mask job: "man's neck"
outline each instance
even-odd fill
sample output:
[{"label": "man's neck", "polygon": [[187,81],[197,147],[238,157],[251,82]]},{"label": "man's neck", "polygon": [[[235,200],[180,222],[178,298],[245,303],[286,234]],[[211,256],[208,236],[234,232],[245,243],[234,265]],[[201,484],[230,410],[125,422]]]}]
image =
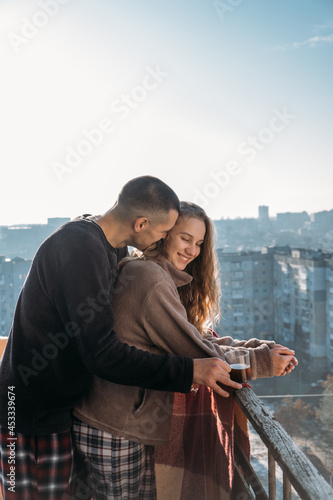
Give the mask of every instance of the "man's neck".
[{"label": "man's neck", "polygon": [[128,245],[129,237],[129,231],[125,224],[117,218],[115,214],[110,211],[103,215],[94,216],[92,219],[94,222],[100,226],[104,233],[106,238],[113,248],[120,248],[124,247]]}]

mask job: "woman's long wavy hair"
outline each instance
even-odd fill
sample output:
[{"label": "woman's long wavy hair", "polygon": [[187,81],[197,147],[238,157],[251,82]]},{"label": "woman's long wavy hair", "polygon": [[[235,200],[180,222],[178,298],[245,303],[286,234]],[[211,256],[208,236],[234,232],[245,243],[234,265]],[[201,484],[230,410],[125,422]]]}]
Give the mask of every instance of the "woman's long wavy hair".
[{"label": "woman's long wavy hair", "polygon": [[[192,261],[188,265],[185,270],[189,274],[193,276],[193,280],[190,284],[178,288],[180,299],[187,312],[188,321],[194,325],[203,336],[207,333],[208,327],[213,327],[214,323],[219,317],[219,303],[220,287],[218,275],[218,268],[216,255],[214,249],[214,228],[212,222],[203,209],[194,203],[186,202],[180,202],[180,213],[176,223],[176,227],[179,220],[190,218],[195,218],[204,222],[206,230],[203,244],[201,246],[200,254]],[[165,248],[168,239],[168,235],[165,240],[161,240],[144,251],[143,255],[146,259],[153,260],[157,260],[162,256],[166,257],[165,252]]]}]

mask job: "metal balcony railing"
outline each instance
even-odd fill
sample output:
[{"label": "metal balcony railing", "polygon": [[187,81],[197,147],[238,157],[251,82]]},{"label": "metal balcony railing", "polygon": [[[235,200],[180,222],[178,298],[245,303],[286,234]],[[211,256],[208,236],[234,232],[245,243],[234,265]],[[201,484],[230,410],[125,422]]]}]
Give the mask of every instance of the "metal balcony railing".
[{"label": "metal balcony railing", "polygon": [[234,393],[237,402],[268,450],[268,493],[265,489],[251,465],[241,450],[236,447],[235,452],[236,472],[240,486],[239,491],[239,498],[250,500],[277,500],[276,463],[283,471],[283,500],[292,500],[291,485],[302,500],[333,500],[333,490],[284,429],[270,414],[267,408],[250,388],[244,388]]}]

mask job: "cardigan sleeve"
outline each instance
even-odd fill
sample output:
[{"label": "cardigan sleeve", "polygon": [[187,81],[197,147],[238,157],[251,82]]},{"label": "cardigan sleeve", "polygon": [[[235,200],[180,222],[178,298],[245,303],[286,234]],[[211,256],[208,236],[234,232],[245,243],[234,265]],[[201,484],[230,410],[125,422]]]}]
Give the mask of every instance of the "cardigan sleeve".
[{"label": "cardigan sleeve", "polygon": [[268,359],[271,358],[271,354],[269,352],[269,358],[267,348],[271,349],[277,344],[273,341],[265,340],[261,340],[254,338],[247,340],[238,340],[228,336],[226,337],[218,338],[214,336],[207,337],[207,339],[216,344],[221,345],[230,346],[231,349],[236,348],[244,348],[249,350],[250,354],[252,370],[255,374],[255,376],[251,375],[253,379],[273,376],[274,372],[273,366],[273,362],[268,363]]},{"label": "cardigan sleeve", "polygon": [[249,341],[235,341],[230,337],[221,338],[216,342],[212,342],[212,338],[204,338],[200,333],[187,319],[187,313],[180,301],[176,287],[171,283],[164,281],[155,284],[148,292],[142,310],[142,320],[148,336],[152,344],[172,354],[190,356],[194,358],[207,357],[217,357],[225,361],[225,352],[236,347],[245,347],[250,351],[252,375],[253,379],[260,377],[268,377],[273,376],[273,364],[269,346],[264,343]]},{"label": "cardigan sleeve", "polygon": [[242,340],[234,339],[228,336],[220,338],[221,337],[216,337],[212,335],[204,337],[208,339],[213,343],[220,345],[228,345],[232,347],[236,347],[238,348],[242,347],[247,349],[248,348],[255,348],[263,345],[267,345],[271,350],[276,345],[275,341],[265,340],[261,340],[254,338],[247,340]]}]

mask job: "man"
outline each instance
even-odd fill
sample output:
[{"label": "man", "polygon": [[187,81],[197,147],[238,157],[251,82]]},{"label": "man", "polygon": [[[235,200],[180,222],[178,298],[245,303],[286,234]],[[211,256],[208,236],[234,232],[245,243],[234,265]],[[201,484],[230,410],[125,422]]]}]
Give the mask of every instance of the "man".
[{"label": "man", "polygon": [[179,201],[175,193],[161,180],[147,175],[129,181],[122,189],[115,205],[102,216],[82,216],[66,224],[44,241],[37,252],[17,303],[13,324],[0,367],[0,461],[3,499],[19,498],[23,500],[41,499],[54,500],[73,494],[75,486],[74,453],[70,431],[72,422],[70,412],[89,388],[94,374],[113,382],[152,389],[189,392],[192,382],[208,385],[222,395],[226,395],[217,382],[237,388],[242,386],[231,381],[222,361],[215,359],[193,359],[166,355],[153,355],[121,343],[113,330],[114,323],[110,297],[121,286],[126,287],[126,282],[116,282],[118,261],[127,254],[127,244],[142,250],[165,236],[175,223],[179,212]]}]

